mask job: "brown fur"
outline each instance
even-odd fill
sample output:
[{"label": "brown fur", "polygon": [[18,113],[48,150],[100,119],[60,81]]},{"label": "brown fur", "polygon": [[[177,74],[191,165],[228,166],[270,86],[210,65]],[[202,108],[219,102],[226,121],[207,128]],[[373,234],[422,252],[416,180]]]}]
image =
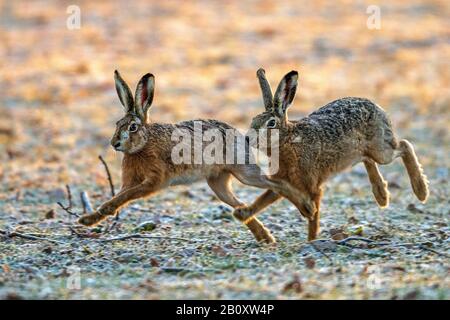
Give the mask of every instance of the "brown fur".
[{"label": "brown fur", "polygon": [[[116,70],[115,75],[117,92],[126,112],[125,116],[117,122],[117,129],[111,141],[112,146],[117,150],[124,152],[122,164],[122,188],[116,196],[102,204],[95,212],[81,217],[78,222],[87,226],[94,225],[117,213],[119,209],[136,199],[147,197],[171,185],[182,184],[188,184],[204,178],[219,199],[236,209],[245,205],[234,194],[231,188],[231,176],[237,177],[241,182],[258,187],[268,187],[264,183],[264,178],[257,166],[217,164],[175,164],[171,157],[172,149],[179,142],[170,140],[175,129],[194,130],[194,121],[187,121],[175,124],[148,123],[147,118],[147,113],[153,99],[154,77],[149,74],[145,75],[139,83],[136,92],[137,101],[133,101],[131,92],[125,82]],[[247,221],[246,225],[258,241],[273,242],[275,241],[270,233],[257,218]],[[201,120],[203,131],[214,128],[219,129],[224,136],[226,129],[233,128],[225,123],[213,120]],[[202,144],[202,151],[206,145]]]},{"label": "brown fur", "polygon": [[314,112],[307,117],[297,121],[288,121],[287,110],[293,100],[297,86],[298,72],[292,71],[283,78],[273,98],[264,70],[260,69],[257,73],[263,94],[264,104],[267,110],[253,119],[251,127],[255,129],[278,129],[280,138],[279,163],[280,170],[270,178],[273,186],[249,206],[235,210],[234,215],[249,220],[265,207],[282,196],[286,198],[296,206],[300,212],[308,221],[308,240],[314,240],[319,233],[321,185],[331,176],[354,164],[363,161],[367,169],[375,198],[381,207],[387,206],[389,202],[387,184],[378,170],[377,164],[388,164],[398,156],[402,157],[414,191],[419,200],[426,201],[428,194],[428,182],[411,144],[404,139],[398,143],[393,133],[391,122],[383,109],[370,101],[362,98],[343,98],[332,102]]}]

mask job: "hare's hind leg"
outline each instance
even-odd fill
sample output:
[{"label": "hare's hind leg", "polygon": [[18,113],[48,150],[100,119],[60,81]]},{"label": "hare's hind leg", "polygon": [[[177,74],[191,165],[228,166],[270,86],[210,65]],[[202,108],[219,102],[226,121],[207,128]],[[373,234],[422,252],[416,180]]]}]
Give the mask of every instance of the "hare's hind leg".
[{"label": "hare's hind leg", "polygon": [[376,200],[379,206],[383,208],[388,206],[389,202],[389,192],[387,188],[387,182],[383,178],[378,168],[376,163],[371,159],[365,159],[364,164],[368,174],[370,182],[372,185],[372,190]]},{"label": "hare's hind leg", "polygon": [[231,174],[227,172],[222,172],[215,176],[211,176],[207,178],[207,182],[210,187],[220,200],[233,207],[234,208],[240,207],[246,205],[238,199],[233,192],[231,188]]},{"label": "hare's hind leg", "polygon": [[409,176],[412,188],[416,196],[420,201],[425,202],[429,194],[427,177],[424,175],[422,167],[418,160],[411,143],[404,139],[398,142],[393,139],[387,143],[384,141],[380,143],[381,147],[370,149],[368,153],[368,156],[379,164],[390,164],[396,157],[401,157]]},{"label": "hare's hind leg", "polygon": [[268,229],[255,217],[252,219],[245,218],[241,218],[235,215],[235,212],[241,208],[247,208],[244,203],[238,200],[234,194],[231,188],[231,174],[227,172],[222,172],[217,176],[210,177],[206,180],[208,184],[220,200],[224,202],[233,207],[235,211],[233,214],[236,218],[245,224],[252,233],[258,242],[262,241],[268,243],[272,243],[276,241]]},{"label": "hare's hind leg", "polygon": [[399,152],[398,156],[401,156],[406,169],[409,176],[412,188],[416,196],[421,202],[425,202],[429,196],[428,182],[427,178],[423,172],[422,166],[419,162],[412,145],[409,141],[404,139],[399,142],[397,149]]}]

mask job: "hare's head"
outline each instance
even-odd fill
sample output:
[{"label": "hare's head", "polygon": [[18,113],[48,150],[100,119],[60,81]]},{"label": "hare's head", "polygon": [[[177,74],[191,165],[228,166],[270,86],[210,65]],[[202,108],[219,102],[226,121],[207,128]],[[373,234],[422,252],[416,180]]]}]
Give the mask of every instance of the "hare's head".
[{"label": "hare's head", "polygon": [[264,112],[254,117],[251,124],[251,129],[279,129],[285,126],[288,120],[287,114],[287,110],[294,100],[298,81],[298,71],[292,71],[285,75],[278,86],[274,96],[273,96],[270,85],[266,78],[264,69],[260,68],[257,72],[257,75],[262,92],[265,109]]},{"label": "hare's head", "polygon": [[111,144],[115,150],[127,153],[134,153],[142,149],[147,142],[147,130],[146,126],[147,120],[147,113],[153,101],[155,80],[153,75],[148,73],[142,77],[137,86],[134,100],[129,87],[121,77],[117,69],[115,72],[115,84],[118,95],[125,112],[125,116],[120,119],[116,124],[116,130],[111,140]]}]

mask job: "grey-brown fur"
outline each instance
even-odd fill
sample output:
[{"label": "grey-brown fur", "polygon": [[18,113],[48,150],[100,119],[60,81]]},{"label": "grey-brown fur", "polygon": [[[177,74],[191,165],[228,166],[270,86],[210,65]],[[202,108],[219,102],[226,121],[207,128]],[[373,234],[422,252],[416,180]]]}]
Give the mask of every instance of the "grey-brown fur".
[{"label": "grey-brown fur", "polygon": [[291,126],[281,129],[281,143],[293,143],[298,146],[293,151],[298,159],[298,165],[308,167],[312,162],[315,169],[321,173],[318,180],[325,180],[331,174],[339,171],[355,163],[359,162],[365,157],[376,157],[382,164],[386,159],[381,160],[377,152],[389,148],[396,148],[398,144],[392,130],[392,126],[384,110],[367,99],[361,98],[347,97],[332,102],[322,107],[301,120],[291,122]]},{"label": "grey-brown fur", "polygon": [[[152,103],[155,80],[153,75],[149,74],[144,75],[138,83],[134,100],[128,85],[115,70],[115,82],[118,95],[125,111],[125,115],[116,124],[116,130],[111,140],[111,144],[116,150],[124,153],[122,164],[122,188],[118,194],[104,203],[93,213],[82,216],[78,221],[82,224],[88,226],[94,225],[117,213],[119,209],[134,200],[149,196],[171,185],[188,184],[201,179],[205,180],[219,199],[236,209],[244,205],[234,194],[231,187],[231,177],[235,177],[245,184],[263,188],[267,188],[264,177],[256,165],[251,165],[221,164],[193,163],[194,151],[194,144],[191,143],[191,159],[181,163],[174,163],[172,156],[172,151],[179,142],[172,139],[174,132],[178,129],[193,133],[196,121],[202,125],[202,131],[217,129],[223,139],[226,129],[234,129],[227,124],[216,120],[194,120],[181,122],[177,124],[162,124],[148,121],[147,113]],[[273,238],[270,233],[259,220],[254,219],[246,225],[258,241],[272,242]],[[201,148],[202,153],[208,143],[203,142],[200,134]],[[191,135],[189,142],[197,138]]]},{"label": "grey-brown fur", "polygon": [[322,185],[330,176],[339,172],[358,162],[363,162],[367,170],[375,198],[381,207],[388,206],[389,195],[387,184],[377,168],[377,164],[388,164],[398,157],[402,158],[410,178],[414,193],[420,201],[426,201],[428,194],[428,182],[417,159],[411,144],[405,140],[397,142],[389,118],[383,109],[367,99],[350,97],[340,99],[327,104],[303,119],[289,122],[287,111],[293,100],[297,86],[298,74],[295,70],[285,75],[278,87],[271,103],[267,100],[271,95],[271,90],[262,68],[257,73],[263,96],[265,111],[253,118],[251,126],[254,129],[278,129],[280,138],[279,163],[280,170],[269,178],[274,184],[249,207],[235,210],[234,215],[241,219],[249,220],[265,207],[282,196],[291,201],[308,220],[309,226],[308,239],[312,240],[317,237],[319,230],[319,210],[322,193]]}]

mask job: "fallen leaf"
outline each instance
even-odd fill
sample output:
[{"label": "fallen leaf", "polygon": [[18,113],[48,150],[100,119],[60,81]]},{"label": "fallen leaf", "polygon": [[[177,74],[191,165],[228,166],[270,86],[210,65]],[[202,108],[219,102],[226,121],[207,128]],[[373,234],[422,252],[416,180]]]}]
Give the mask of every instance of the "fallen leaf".
[{"label": "fallen leaf", "polygon": [[157,228],[157,224],[151,221],[145,221],[137,226],[133,231],[136,232],[148,232],[152,231]]},{"label": "fallen leaf", "polygon": [[329,231],[330,235],[332,236],[336,234],[342,233],[344,232],[343,228],[331,228]]},{"label": "fallen leaf", "polygon": [[48,247],[45,247],[42,251],[47,254],[51,254],[53,251],[52,247],[50,246],[46,246]]},{"label": "fallen leaf", "polygon": [[226,256],[227,254],[227,252],[223,247],[219,246],[213,246],[211,249],[211,251],[219,256]]},{"label": "fallen leaf", "polygon": [[417,290],[413,290],[409,292],[402,298],[405,300],[414,300],[418,299],[419,293],[419,291]]},{"label": "fallen leaf", "polygon": [[352,217],[349,218],[348,221],[349,224],[355,224],[359,223],[359,220],[356,218],[352,216]]},{"label": "fallen leaf", "polygon": [[331,236],[332,239],[337,241],[345,239],[349,236],[347,233],[336,233]]},{"label": "fallen leaf", "polygon": [[415,204],[411,203],[409,205],[408,203],[407,210],[414,213],[424,213],[424,211],[416,207]]},{"label": "fallen leaf", "polygon": [[304,257],[304,262],[307,268],[309,269],[313,269],[315,266],[315,260],[311,257],[306,257],[305,259]]},{"label": "fallen leaf", "polygon": [[353,235],[362,236],[363,234],[363,230],[364,232],[363,226],[356,226],[353,228],[351,228],[350,233]]},{"label": "fallen leaf", "polygon": [[152,267],[159,267],[159,265],[160,265],[158,260],[154,258],[150,258],[150,263]]},{"label": "fallen leaf", "polygon": [[49,210],[47,213],[46,211],[45,218],[46,219],[54,219],[56,215],[56,211],[53,209]]},{"label": "fallen leaf", "polygon": [[284,292],[282,293],[287,293],[291,291],[293,291],[296,293],[300,293],[303,291],[302,284],[298,275],[295,275],[292,281],[291,281],[286,284],[285,285],[282,291]]},{"label": "fallen leaf", "polygon": [[7,300],[23,300],[23,297],[18,294],[19,293],[13,292],[9,292],[5,295],[4,299]]}]

